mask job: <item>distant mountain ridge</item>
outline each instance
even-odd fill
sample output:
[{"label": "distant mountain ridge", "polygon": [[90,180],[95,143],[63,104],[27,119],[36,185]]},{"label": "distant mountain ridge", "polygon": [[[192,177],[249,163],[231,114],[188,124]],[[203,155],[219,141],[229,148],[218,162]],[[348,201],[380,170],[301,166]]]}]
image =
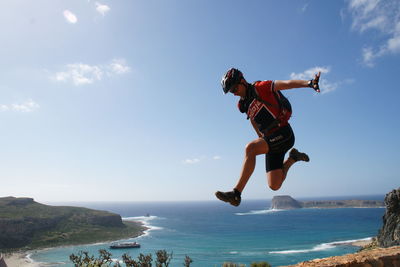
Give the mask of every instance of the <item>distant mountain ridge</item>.
[{"label": "distant mountain ridge", "polygon": [[375,200],[329,200],[307,201],[298,201],[290,196],[288,195],[284,195],[280,196],[274,196],[272,200],[271,209],[287,209],[310,208],[342,208],[359,207],[361,208],[384,207],[385,205],[383,201]]},{"label": "distant mountain ridge", "polygon": [[145,229],[140,223],[126,223],[122,222],[121,216],[113,213],[79,207],[57,206],[51,206],[38,203],[31,198],[25,198],[5,197],[0,199],[0,249],[33,248],[72,244],[77,244],[88,243],[132,237],[142,234]]}]

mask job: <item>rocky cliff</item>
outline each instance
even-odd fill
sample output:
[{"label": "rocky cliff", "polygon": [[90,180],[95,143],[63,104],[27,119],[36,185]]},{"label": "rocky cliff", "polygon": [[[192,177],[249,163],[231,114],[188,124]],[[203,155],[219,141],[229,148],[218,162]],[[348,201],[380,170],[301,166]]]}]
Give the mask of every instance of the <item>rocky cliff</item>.
[{"label": "rocky cliff", "polygon": [[396,189],[398,190],[394,190],[387,194],[385,198],[386,211],[383,217],[383,226],[380,230],[377,237],[378,245],[382,247],[388,247],[397,245],[400,245],[400,188]]},{"label": "rocky cliff", "polygon": [[385,248],[377,248],[375,249],[362,251],[358,253],[332,257],[321,259],[316,259],[309,261],[302,262],[298,264],[289,266],[292,267],[385,267],[383,266],[392,267],[400,267],[400,248],[398,245],[397,247]]}]

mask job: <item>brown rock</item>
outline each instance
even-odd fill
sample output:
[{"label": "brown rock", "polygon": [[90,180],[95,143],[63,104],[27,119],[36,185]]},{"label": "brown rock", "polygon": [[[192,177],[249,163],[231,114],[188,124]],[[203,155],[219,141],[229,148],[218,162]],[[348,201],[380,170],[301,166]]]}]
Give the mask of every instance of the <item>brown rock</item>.
[{"label": "brown rock", "polygon": [[384,248],[378,248],[370,250],[366,250],[353,254],[349,254],[341,256],[338,256],[321,259],[316,259],[309,261],[302,262],[295,265],[291,265],[290,267],[352,267],[383,267],[387,266],[394,267],[400,267],[400,246],[394,246],[396,247]]}]

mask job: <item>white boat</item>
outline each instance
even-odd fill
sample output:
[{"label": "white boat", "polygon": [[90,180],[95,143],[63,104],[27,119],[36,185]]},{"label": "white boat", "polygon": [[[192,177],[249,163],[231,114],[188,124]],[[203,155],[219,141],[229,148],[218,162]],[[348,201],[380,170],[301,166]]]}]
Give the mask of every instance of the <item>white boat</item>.
[{"label": "white boat", "polygon": [[129,248],[140,248],[140,244],[136,242],[125,242],[123,243],[117,243],[111,244],[110,248],[112,249]]}]

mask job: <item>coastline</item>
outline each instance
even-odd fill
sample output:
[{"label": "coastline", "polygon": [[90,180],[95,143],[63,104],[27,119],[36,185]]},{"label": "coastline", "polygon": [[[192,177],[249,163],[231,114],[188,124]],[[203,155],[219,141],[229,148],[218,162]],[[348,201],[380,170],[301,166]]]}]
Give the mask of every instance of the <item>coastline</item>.
[{"label": "coastline", "polygon": [[[21,252],[16,252],[5,254],[3,256],[6,263],[8,267],[35,267],[54,266],[54,263],[45,262],[47,263],[37,262],[33,261],[30,257],[31,253],[28,251],[23,252],[19,251]],[[373,238],[363,238],[365,239],[353,240],[349,240],[353,242],[346,241],[338,242],[336,243],[338,244],[348,244],[352,246],[360,247],[364,247],[369,245],[373,242]],[[147,233],[143,233],[142,235],[144,234],[145,235]],[[103,242],[106,243],[107,241]],[[94,244],[89,244],[92,245]],[[46,248],[49,249],[51,248]]]},{"label": "coastline", "polygon": [[358,240],[356,241],[351,243],[352,246],[361,247],[365,247],[371,245],[373,242],[373,238],[368,238],[370,239],[366,239]]},{"label": "coastline", "polygon": [[45,266],[38,262],[34,262],[30,257],[30,253],[26,252],[15,252],[11,253],[8,253],[3,255],[4,260],[8,267],[36,267]]},{"label": "coastline", "polygon": [[35,267],[54,266],[55,263],[47,262],[36,262],[30,257],[34,251],[43,250],[47,250],[55,248],[60,248],[81,245],[91,245],[104,244],[112,242],[116,242],[128,238],[136,238],[147,235],[149,230],[151,230],[144,221],[123,220],[128,222],[140,224],[143,228],[139,231],[137,235],[128,237],[121,239],[106,240],[98,242],[79,244],[70,244],[51,247],[40,248],[36,250],[19,251],[2,254],[4,260],[8,267]]}]

